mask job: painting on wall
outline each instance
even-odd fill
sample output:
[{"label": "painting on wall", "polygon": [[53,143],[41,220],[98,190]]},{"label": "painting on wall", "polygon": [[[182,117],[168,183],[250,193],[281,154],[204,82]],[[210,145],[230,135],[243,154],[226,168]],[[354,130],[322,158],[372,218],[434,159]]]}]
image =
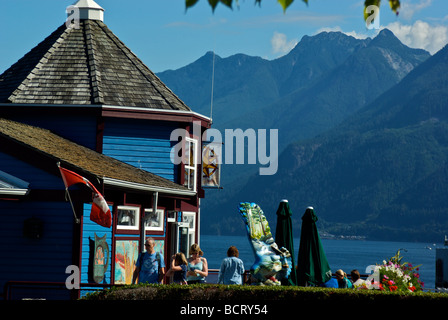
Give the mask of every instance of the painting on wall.
[{"label": "painting on wall", "polygon": [[163,257],[165,253],[164,244],[165,246],[165,242],[164,240],[160,240],[154,239],[155,240],[155,244],[154,249],[155,251],[160,253]]},{"label": "painting on wall", "polygon": [[103,237],[98,237],[96,233],[94,233],[95,239],[94,245],[95,247],[94,251],[93,272],[93,278],[95,282],[99,284],[103,282],[105,275],[109,265],[109,257],[110,253],[109,251],[109,247],[106,241],[107,239],[107,235],[101,236]]},{"label": "painting on wall", "polygon": [[139,252],[139,240],[117,240],[115,247],[115,284],[131,284],[133,275]]},{"label": "painting on wall", "polygon": [[164,210],[158,209],[157,208],[156,213],[153,213],[153,209],[145,209],[144,223],[145,227],[145,231],[162,231],[163,233],[164,227]]}]

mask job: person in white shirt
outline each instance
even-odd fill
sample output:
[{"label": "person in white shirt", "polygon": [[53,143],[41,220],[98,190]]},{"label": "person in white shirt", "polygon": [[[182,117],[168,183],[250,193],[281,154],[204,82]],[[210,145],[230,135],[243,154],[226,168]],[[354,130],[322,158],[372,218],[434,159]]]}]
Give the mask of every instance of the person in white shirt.
[{"label": "person in white shirt", "polygon": [[361,279],[360,274],[358,270],[355,269],[351,271],[351,280],[355,288],[361,286],[365,283],[365,280]]}]

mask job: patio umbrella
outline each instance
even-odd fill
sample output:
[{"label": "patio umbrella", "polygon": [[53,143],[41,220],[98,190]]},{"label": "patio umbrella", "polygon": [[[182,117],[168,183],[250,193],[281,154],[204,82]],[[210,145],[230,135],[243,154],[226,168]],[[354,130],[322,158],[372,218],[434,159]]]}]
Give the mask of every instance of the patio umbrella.
[{"label": "patio umbrella", "polygon": [[297,266],[297,284],[301,286],[310,285],[318,285],[331,279],[331,270],[322,245],[316,225],[317,218],[312,207],[308,207],[305,212],[302,218],[302,226],[299,250]]},{"label": "patio umbrella", "polygon": [[275,241],[279,248],[283,247],[289,251],[291,255],[291,270],[290,277],[282,281],[282,285],[297,285],[297,280],[296,271],[294,259],[294,250],[293,237],[291,215],[292,217],[292,212],[289,205],[288,200],[282,200],[280,203],[276,213],[277,215],[277,224],[276,228]]}]

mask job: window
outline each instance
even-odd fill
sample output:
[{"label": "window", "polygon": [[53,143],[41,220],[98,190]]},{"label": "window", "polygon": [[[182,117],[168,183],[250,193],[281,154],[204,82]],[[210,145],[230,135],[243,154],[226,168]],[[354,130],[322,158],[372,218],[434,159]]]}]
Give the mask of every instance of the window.
[{"label": "window", "polygon": [[117,209],[117,229],[130,230],[138,230],[139,228],[139,208],[137,207],[125,206],[119,206]]},{"label": "window", "polygon": [[195,233],[196,217],[196,213],[194,212],[183,212],[182,217],[182,222],[185,222],[183,223],[188,224],[188,233],[189,243],[191,244],[195,243]]},{"label": "window", "polygon": [[197,173],[196,175],[197,165],[197,147],[198,141],[194,139],[187,137],[185,141],[185,156],[186,158],[184,162],[184,169],[185,167],[184,176],[184,186],[191,190],[196,191]]},{"label": "window", "polygon": [[167,222],[171,222],[172,223],[177,221],[177,212],[172,210],[168,211],[167,212]]},{"label": "window", "polygon": [[153,213],[153,209],[145,209],[144,223],[145,227],[145,231],[163,231],[164,227],[164,210],[160,209],[156,209],[156,213]]}]

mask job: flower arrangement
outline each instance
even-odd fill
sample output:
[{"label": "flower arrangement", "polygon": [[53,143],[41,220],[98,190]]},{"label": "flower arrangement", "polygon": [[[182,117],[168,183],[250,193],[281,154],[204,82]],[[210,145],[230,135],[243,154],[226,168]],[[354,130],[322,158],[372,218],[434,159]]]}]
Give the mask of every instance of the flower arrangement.
[{"label": "flower arrangement", "polygon": [[423,290],[424,283],[420,279],[419,270],[419,266],[414,266],[407,262],[401,263],[403,257],[400,257],[400,250],[398,250],[395,256],[391,258],[387,261],[383,261],[383,264],[375,266],[373,275],[368,278],[366,282],[356,288],[363,289],[377,289],[385,291],[412,292]]}]

